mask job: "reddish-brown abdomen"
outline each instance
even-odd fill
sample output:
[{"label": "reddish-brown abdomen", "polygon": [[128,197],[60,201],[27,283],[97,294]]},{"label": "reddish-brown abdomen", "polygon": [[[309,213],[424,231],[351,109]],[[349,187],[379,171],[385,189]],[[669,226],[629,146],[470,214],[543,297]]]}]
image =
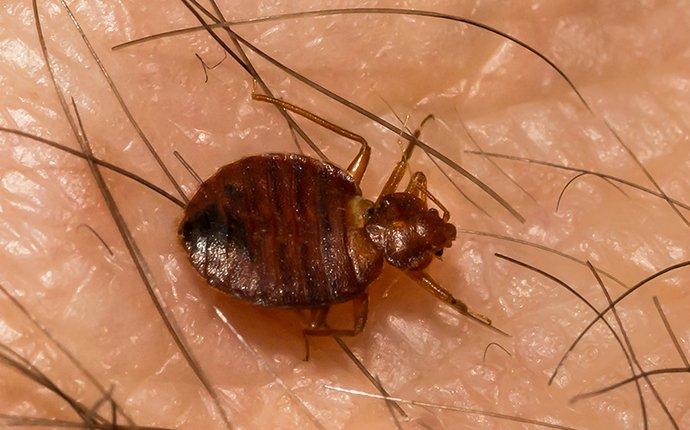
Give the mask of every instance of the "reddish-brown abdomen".
[{"label": "reddish-brown abdomen", "polygon": [[295,154],[266,154],[245,158],[225,166],[203,184],[189,203],[179,229],[180,236],[194,266],[210,285],[232,295],[259,305],[287,307],[315,307],[346,301],[363,292],[370,280],[358,277],[348,253],[348,240],[354,228],[348,220],[348,204],[361,192],[346,172],[330,164]]}]

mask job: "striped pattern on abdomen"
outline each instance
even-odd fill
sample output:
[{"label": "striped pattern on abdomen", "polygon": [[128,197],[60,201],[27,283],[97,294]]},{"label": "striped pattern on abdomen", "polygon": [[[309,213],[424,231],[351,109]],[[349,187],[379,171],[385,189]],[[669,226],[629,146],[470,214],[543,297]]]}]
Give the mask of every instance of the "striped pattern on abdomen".
[{"label": "striped pattern on abdomen", "polygon": [[361,192],[346,172],[332,165],[297,154],[266,154],[242,159],[224,167],[202,184],[188,206],[180,226],[180,235],[195,268],[213,286],[232,295],[259,305],[287,307],[307,307],[322,306],[349,300],[367,287],[357,283],[347,247],[347,209],[349,201]]}]

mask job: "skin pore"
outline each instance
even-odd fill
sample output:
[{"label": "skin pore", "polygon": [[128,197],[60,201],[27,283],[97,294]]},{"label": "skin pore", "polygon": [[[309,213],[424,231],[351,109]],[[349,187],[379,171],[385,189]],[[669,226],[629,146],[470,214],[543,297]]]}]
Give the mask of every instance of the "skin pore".
[{"label": "skin pore", "polygon": [[[467,231],[489,233],[535,243],[591,263],[625,284],[601,277],[613,300],[655,271],[689,260],[690,228],[664,199],[588,174],[572,182],[555,210],[563,186],[578,173],[520,161],[491,158],[466,152],[481,150],[602,172],[658,191],[606,126],[607,121],[670,198],[689,204],[690,61],[686,31],[690,15],[683,2],[535,1],[367,2],[368,7],[412,7],[466,17],[496,27],[532,45],[567,73],[597,115],[588,111],[562,78],[541,59],[503,38],[459,23],[430,18],[370,14],[304,18],[239,26],[234,30],[274,58],[400,128],[397,114],[412,130],[431,113],[420,139],[468,169],[513,205],[527,221],[520,223],[495,201],[443,163],[439,165],[476,204],[466,201],[423,151],[415,149],[411,168],[426,173],[430,189],[449,210],[459,238],[428,271],[439,283],[513,336],[506,339],[458,315],[391,267],[370,288],[369,320],[363,334],[344,341],[392,396],[464,408],[492,411],[575,428],[641,429],[648,428],[690,428],[688,375],[681,373],[650,376],[666,413],[645,381],[640,381],[646,413],[634,383],[570,405],[571,397],[631,377],[630,365],[607,327],[599,322],[571,353],[550,387],[547,383],[564,352],[596,313],[555,281],[494,254],[499,254],[533,265],[565,282],[600,310],[609,303],[587,265],[525,245]],[[31,140],[2,132],[0,186],[0,283],[91,371],[136,424],[180,428],[224,428],[224,422],[156,312],[86,162]],[[331,338],[311,340],[311,361],[304,362],[303,321],[295,311],[257,308],[214,292],[193,270],[175,236],[182,209],[131,180],[102,169],[105,180],[146,261],[158,293],[213,388],[232,425],[239,428],[538,428],[474,414],[408,406],[397,424],[385,402],[330,390],[333,386],[379,393]],[[275,107],[251,100],[252,80],[230,57],[206,73],[195,53],[211,67],[224,58],[223,50],[205,32],[176,36],[112,52],[114,44],[160,32],[199,24],[180,1],[67,1],[138,124],[189,198],[199,185],[172,153],[177,150],[203,179],[221,166],[253,153],[297,151],[290,130]],[[180,198],[121,109],[60,1],[37,1],[47,48],[60,90],[76,103],[95,155],[141,176]],[[0,7],[0,124],[80,149],[56,95],[41,53],[31,1],[13,0]],[[679,268],[650,282],[615,306],[638,361],[645,371],[684,366],[652,299],[656,295],[682,350],[690,355],[689,268]],[[403,150],[396,134],[313,90],[247,51],[249,57],[274,94],[365,137],[372,147],[371,163],[361,186],[366,197],[374,199]],[[91,382],[3,296],[0,302],[0,342],[29,360],[65,392],[89,407],[102,396]],[[80,421],[63,400],[9,367],[0,367],[0,413]],[[227,19],[235,20],[311,9],[362,6],[360,2],[331,1],[294,5],[271,2],[217,2]],[[299,117],[297,122],[332,162],[347,167],[359,146]],[[334,326],[351,325],[350,304],[335,307],[328,321]],[[606,318],[625,343],[616,318],[610,312]],[[83,223],[100,234],[111,253]],[[689,220],[690,210],[677,208]]]}]

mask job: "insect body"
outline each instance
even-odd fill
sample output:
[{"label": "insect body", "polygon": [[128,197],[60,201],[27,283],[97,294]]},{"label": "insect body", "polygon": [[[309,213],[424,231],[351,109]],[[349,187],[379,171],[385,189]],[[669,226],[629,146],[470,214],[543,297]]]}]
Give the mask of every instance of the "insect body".
[{"label": "insect body", "polygon": [[[380,274],[384,261],[404,271],[426,289],[464,314],[492,328],[490,320],[468,310],[467,306],[438,285],[423,270],[452,243],[456,235],[456,228],[448,223],[449,213],[426,188],[426,177],[420,172],[414,174],[405,192],[395,192],[407,168],[413,146],[411,142],[376,201],[363,199],[359,185],[369,162],[370,148],[364,139],[291,104],[262,95],[254,95],[255,99],[270,102],[300,114],[338,133],[361,143],[361,149],[347,170],[306,156],[294,154],[267,154],[245,158],[225,166],[203,183],[188,205],[179,228],[179,235],[193,265],[211,286],[231,295],[260,306],[306,308],[312,311],[311,323],[304,335],[355,335],[364,329],[367,313],[367,288]],[[325,326],[329,306],[346,301],[354,301],[354,327],[350,329],[334,329]],[[427,207],[427,197],[442,209],[443,217],[436,209]]]},{"label": "insect body", "polygon": [[[348,174],[335,166],[295,154],[267,154],[243,159],[226,166],[204,183],[189,204],[180,233],[194,265],[211,285],[237,297],[259,305],[282,307],[319,307],[350,300],[364,292],[367,286],[378,274],[382,265],[380,255],[370,242],[358,241],[357,203],[360,195],[359,188]],[[373,258],[358,258],[359,248],[368,248]]]}]

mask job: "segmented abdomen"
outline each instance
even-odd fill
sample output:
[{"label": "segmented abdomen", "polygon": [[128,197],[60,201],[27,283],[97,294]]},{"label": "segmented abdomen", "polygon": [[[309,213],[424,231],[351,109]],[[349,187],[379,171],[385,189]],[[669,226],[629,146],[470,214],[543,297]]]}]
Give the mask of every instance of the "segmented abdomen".
[{"label": "segmented abdomen", "polygon": [[180,236],[195,268],[213,287],[258,305],[306,307],[321,306],[345,301],[362,292],[367,287],[357,282],[347,248],[347,203],[361,192],[346,172],[330,164],[295,154],[266,154],[242,159],[222,168],[202,185],[190,202],[180,225]]}]

